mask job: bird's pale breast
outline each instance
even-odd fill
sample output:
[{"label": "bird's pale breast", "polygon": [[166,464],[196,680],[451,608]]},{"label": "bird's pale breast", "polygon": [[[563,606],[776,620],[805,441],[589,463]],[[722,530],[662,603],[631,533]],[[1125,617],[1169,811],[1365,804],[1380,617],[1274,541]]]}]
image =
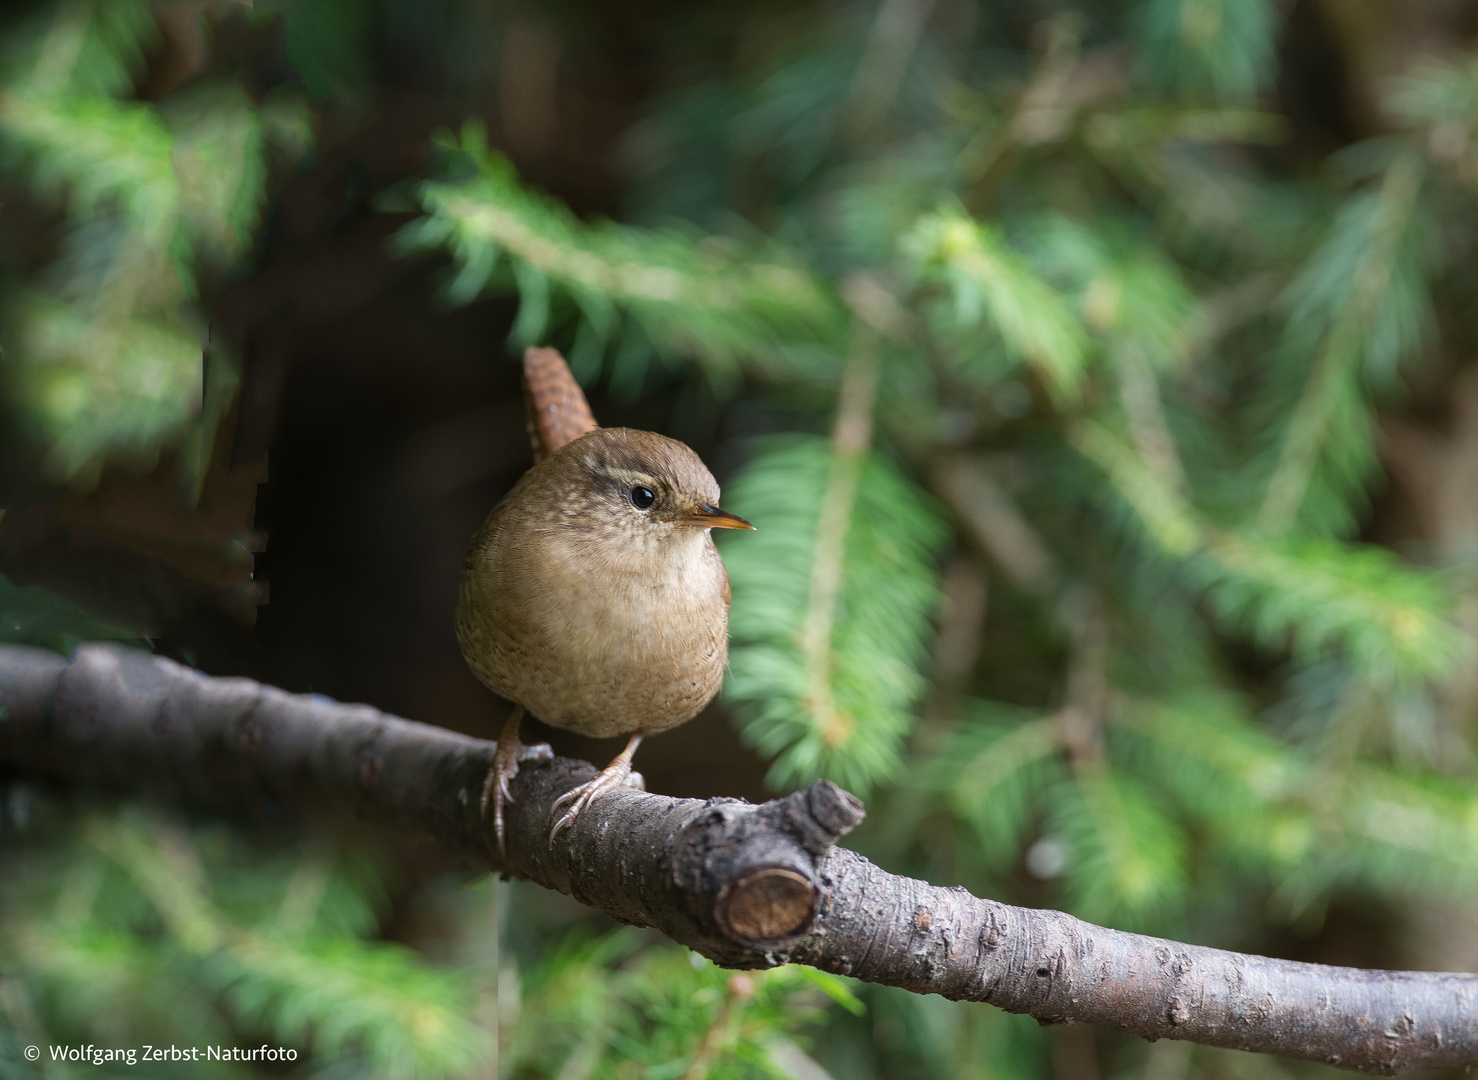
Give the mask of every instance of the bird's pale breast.
[{"label": "bird's pale breast", "polygon": [[469,666],[492,690],[523,705],[541,721],[593,737],[660,731],[690,720],[719,691],[726,659],[729,588],[725,569],[709,534],[701,529],[686,530],[660,543],[574,527],[530,507],[518,488],[491,515],[471,552],[458,606],[458,637]]}]

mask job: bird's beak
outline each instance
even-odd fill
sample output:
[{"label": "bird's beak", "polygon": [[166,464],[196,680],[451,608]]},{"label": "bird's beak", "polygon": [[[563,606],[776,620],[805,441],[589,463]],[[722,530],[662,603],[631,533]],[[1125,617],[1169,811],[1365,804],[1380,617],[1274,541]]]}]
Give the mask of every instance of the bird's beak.
[{"label": "bird's beak", "polygon": [[687,520],[689,524],[704,528],[718,528],[754,530],[755,526],[741,517],[707,503],[698,505]]}]

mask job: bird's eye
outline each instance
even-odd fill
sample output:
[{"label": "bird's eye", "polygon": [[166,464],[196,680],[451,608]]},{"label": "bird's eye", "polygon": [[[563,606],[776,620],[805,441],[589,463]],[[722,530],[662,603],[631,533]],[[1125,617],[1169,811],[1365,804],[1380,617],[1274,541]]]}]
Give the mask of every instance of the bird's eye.
[{"label": "bird's eye", "polygon": [[649,488],[642,486],[635,486],[630,493],[630,499],[633,506],[640,510],[644,510],[651,507],[655,499],[655,495]]}]

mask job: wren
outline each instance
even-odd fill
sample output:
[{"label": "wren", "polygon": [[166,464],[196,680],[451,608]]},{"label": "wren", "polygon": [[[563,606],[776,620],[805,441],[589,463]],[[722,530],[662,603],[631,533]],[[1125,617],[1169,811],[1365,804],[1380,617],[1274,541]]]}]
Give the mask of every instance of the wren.
[{"label": "wren", "polygon": [[525,393],[536,462],[486,518],[467,555],[456,614],[457,635],[465,661],[482,683],[517,705],[504,727],[483,794],[483,813],[491,800],[500,852],[504,844],[504,811],[520,761],[549,755],[548,746],[524,747],[517,734],[524,710],[553,726],[593,737],[630,736],[626,747],[607,768],[557,801],[550,841],[602,795],[622,785],[642,786],[630,763],[642,737],[675,727],[692,718],[718,693],[726,663],[730,587],[724,565],[710,534],[712,528],[753,529],[748,521],[719,508],[719,486],[696,453],[682,443],[652,432],[598,427],[563,359],[553,349],[530,349],[525,356]]}]

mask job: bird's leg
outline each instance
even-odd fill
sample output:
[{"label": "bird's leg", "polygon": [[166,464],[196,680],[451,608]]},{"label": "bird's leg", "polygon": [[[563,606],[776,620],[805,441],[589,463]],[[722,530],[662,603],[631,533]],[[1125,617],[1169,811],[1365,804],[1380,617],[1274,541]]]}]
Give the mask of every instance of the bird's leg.
[{"label": "bird's leg", "polygon": [[550,835],[551,844],[560,831],[573,824],[580,813],[589,807],[595,799],[621,786],[644,790],[644,780],[641,774],[632,770],[631,760],[644,735],[639,730],[632,735],[626,747],[608,766],[589,781],[561,795],[554,803],[553,811],[557,813],[562,805],[570,804],[554,823]]},{"label": "bird's leg", "polygon": [[516,705],[506,721],[499,738],[493,766],[486,777],[481,798],[481,813],[485,818],[490,799],[494,806],[494,825],[500,856],[506,855],[505,842],[504,805],[514,801],[509,784],[516,777],[521,761],[547,759],[553,756],[551,747],[546,742],[526,746],[519,740],[519,729],[524,710],[523,705]]}]

